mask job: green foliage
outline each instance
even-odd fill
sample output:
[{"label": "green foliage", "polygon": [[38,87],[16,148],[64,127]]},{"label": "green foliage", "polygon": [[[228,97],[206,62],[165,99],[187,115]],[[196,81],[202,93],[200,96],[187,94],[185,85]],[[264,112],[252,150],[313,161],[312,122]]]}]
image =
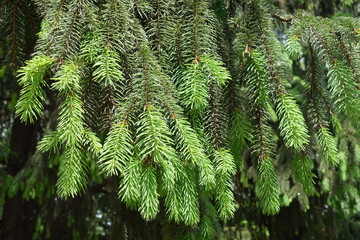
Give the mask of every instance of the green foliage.
[{"label": "green foliage", "polygon": [[186,65],[188,66],[184,73],[181,74],[181,78],[179,81],[179,92],[182,99],[182,103],[186,109],[190,110],[195,113],[199,114],[203,114],[203,113],[208,106],[209,96],[208,94],[209,90],[207,78],[201,70],[200,63],[195,61],[194,63]]},{"label": "green foliage", "polygon": [[206,190],[210,190],[214,187],[215,183],[215,178],[214,167],[211,162],[209,158],[205,154],[203,148],[195,132],[190,125],[185,119],[173,116],[175,117],[174,122],[172,129],[172,133],[175,137],[175,141],[177,146],[182,146],[182,148],[178,150],[182,159],[186,161],[199,167],[200,171],[200,185],[204,187]]},{"label": "green foliage", "polygon": [[59,169],[58,192],[61,197],[75,196],[79,191],[84,189],[86,182],[85,169],[87,165],[85,161],[85,157],[81,147],[85,130],[83,123],[83,111],[81,97],[81,88],[79,83],[80,79],[80,73],[78,67],[73,63],[68,63],[67,65],[63,65],[58,74],[53,80],[55,81],[52,85],[52,89],[58,90],[60,95],[65,98],[60,107],[56,138],[59,143],[64,146],[64,152],[60,161]]},{"label": "green foliage", "polygon": [[43,78],[53,62],[51,58],[44,56],[36,56],[31,60],[27,61],[27,63],[19,72],[19,83],[22,88],[20,95],[19,100],[16,106],[16,115],[19,116],[22,121],[32,123],[41,115],[44,108],[45,97],[45,93],[43,88],[47,86],[47,82]]},{"label": "green foliage", "polygon": [[186,175],[179,179],[182,181],[179,183],[184,185],[181,187],[182,191],[180,192],[182,195],[181,199],[182,209],[182,219],[185,224],[191,225],[195,225],[200,221],[200,217],[199,204],[197,187],[195,181],[195,177],[193,172],[189,171],[190,170],[189,168],[185,166],[184,173]]},{"label": "green foliage", "polygon": [[245,80],[248,86],[248,90],[250,94],[250,98],[254,105],[266,109],[269,102],[269,95],[270,93],[265,64],[265,60],[261,53],[256,51],[252,51],[247,59],[246,63],[246,73]]},{"label": "green foliage", "polygon": [[73,197],[78,194],[79,191],[83,191],[85,187],[86,179],[84,166],[86,166],[85,158],[81,150],[76,146],[67,148],[60,159],[59,172],[59,178],[57,184],[58,189],[58,193],[60,197],[66,198],[70,196]]},{"label": "green foliage", "polygon": [[53,78],[54,82],[52,85],[52,89],[59,91],[60,96],[64,97],[64,100],[60,106],[59,121],[57,128],[58,136],[60,142],[67,146],[72,146],[76,145],[80,143],[82,139],[82,135],[85,130],[83,124],[83,115],[84,111],[82,107],[83,104],[81,100],[81,88],[79,83],[80,79],[80,73],[78,67],[74,63],[70,63],[66,65],[63,65],[61,69],[58,73],[57,77]]},{"label": "green foliage", "polygon": [[126,205],[132,209],[136,207],[140,200],[141,194],[141,188],[142,180],[141,182],[142,177],[143,167],[141,163],[135,159],[126,164],[126,167],[122,178],[120,183],[119,196],[126,204]]},{"label": "green foliage", "polygon": [[277,113],[280,119],[279,127],[281,136],[284,138],[285,146],[289,148],[293,147],[294,149],[299,150],[303,150],[305,145],[309,143],[308,136],[308,131],[306,126],[305,121],[300,110],[295,101],[291,96],[280,95],[278,99],[277,106]]},{"label": "green foliage", "polygon": [[269,157],[265,157],[259,165],[259,170],[260,178],[257,184],[257,194],[259,197],[263,212],[266,214],[274,214],[278,212],[280,207],[279,198],[279,187],[278,189],[276,174],[274,166],[271,159]]},{"label": "green foliage", "polygon": [[[229,139],[231,146],[232,153],[236,162],[241,162],[242,157],[241,154],[244,149],[245,149],[247,142],[251,139],[252,135],[251,134],[253,131],[251,124],[248,118],[249,117],[245,115],[245,113],[238,109],[234,112],[232,117],[230,121],[231,123],[230,129],[229,131],[230,139]],[[239,167],[243,167],[241,165],[241,163]]]},{"label": "green foliage", "polygon": [[94,80],[100,83],[104,86],[113,86],[116,84],[113,82],[119,82],[124,81],[123,77],[123,73],[121,72],[120,59],[117,53],[108,49],[109,48],[105,48],[103,53],[102,53],[95,59],[96,61],[94,65],[93,66],[97,69],[93,72]]},{"label": "green foliage", "polygon": [[299,40],[298,36],[295,35],[290,37],[286,40],[286,50],[288,53],[290,58],[294,60],[296,60],[300,58],[302,54],[302,47],[300,43],[299,44]]},{"label": "green foliage", "polygon": [[139,209],[140,213],[145,220],[149,220],[155,218],[157,214],[159,211],[159,202],[157,190],[157,183],[155,171],[153,167],[149,166],[144,168],[142,172],[141,179],[141,190],[140,205]]},{"label": "green foliage", "polygon": [[232,155],[227,150],[221,149],[215,152],[214,160],[216,167],[216,177],[217,181],[216,188],[217,195],[216,197],[216,201],[219,213],[219,217],[224,220],[228,219],[232,217],[236,209],[235,205],[234,196],[232,192],[232,180],[231,182],[232,175],[236,173],[236,166]]},{"label": "green foliage", "polygon": [[280,193],[278,187],[276,174],[272,159],[274,154],[274,144],[271,139],[272,132],[270,128],[267,124],[267,115],[266,111],[270,100],[269,95],[269,88],[266,76],[265,59],[257,52],[253,50],[247,60],[247,69],[246,67],[247,74],[245,78],[249,86],[250,96],[255,107],[255,124],[257,125],[252,142],[253,155],[258,159],[259,179],[257,183],[257,195],[259,198],[262,209],[265,214],[274,214],[278,212],[280,208],[279,195]]},{"label": "green foliage", "polygon": [[117,175],[123,171],[126,163],[130,161],[133,155],[132,144],[132,140],[130,131],[129,131],[127,122],[124,120],[119,123],[115,124],[109,132],[103,147],[102,153],[99,160],[100,166],[104,172],[110,175]]},{"label": "green foliage", "polygon": [[230,78],[231,80],[230,74],[227,69],[223,66],[223,63],[210,56],[206,56],[201,59],[203,65],[202,68],[206,75],[210,80],[209,83],[212,79],[214,81],[221,86],[225,85]]},{"label": "green foliage", "polygon": [[164,118],[159,110],[152,106],[147,105],[143,113],[139,116],[140,120],[136,123],[137,127],[137,136],[135,148],[136,148],[136,153],[138,157],[144,164],[150,165],[156,165],[162,167],[165,187],[166,190],[173,188],[175,177],[175,169],[173,164],[176,160],[177,156],[173,147],[172,148],[173,142],[169,135],[170,131]]},{"label": "green foliage", "polygon": [[314,164],[312,160],[309,157],[305,156],[297,155],[293,162],[294,175],[295,175],[296,180],[300,182],[302,185],[306,193],[311,194],[313,194],[315,190],[314,187],[314,179],[316,176],[313,172]]},{"label": "green foliage", "polygon": [[[358,178],[352,183],[348,175],[359,175],[358,157],[359,88],[359,24],[356,19],[344,17],[334,20],[311,16],[300,10],[292,16],[283,16],[261,0],[239,2],[195,0],[173,1],[125,1],[119,0],[97,1],[78,0],[57,2],[35,1],[42,19],[34,57],[19,70],[20,97],[16,106],[16,115],[21,121],[33,123],[44,115],[43,121],[52,120],[57,125],[38,142],[38,150],[57,156],[51,164],[57,167],[57,194],[62,198],[74,197],[96,183],[100,185],[102,196],[107,200],[117,191],[118,199],[130,209],[138,211],[143,219],[157,221],[178,229],[178,239],[214,239],[222,237],[220,225],[237,216],[236,211],[260,209],[265,214],[277,214],[282,204],[289,205],[296,197],[305,210],[311,202],[308,197],[335,189],[335,180],[345,184],[351,193],[340,196],[349,203],[359,194],[355,191]],[[136,238],[130,227],[126,225],[118,227],[126,238]],[[43,109],[45,104],[60,110],[51,115]],[[0,22],[7,22],[10,15],[8,6],[4,18],[0,16]],[[38,230],[43,224],[45,219],[39,219]],[[351,169],[348,162],[352,162],[357,168]],[[119,186],[115,186],[113,179],[118,179]],[[74,233],[75,237],[81,238],[79,231]],[[31,196],[31,186],[25,194]],[[119,224],[111,218],[110,223]]]},{"label": "green foliage", "polygon": [[351,72],[350,68],[346,66],[340,62],[335,62],[330,68],[328,74],[330,93],[335,106],[336,106],[340,113],[346,114],[356,125],[359,120],[359,114],[356,109],[359,109],[359,92],[357,88],[357,85]]},{"label": "green foliage", "polygon": [[323,128],[320,128],[318,133],[317,135],[319,143],[321,150],[326,162],[330,164],[334,164],[335,165],[339,163],[338,152],[335,139],[334,138],[326,127],[321,127]]}]

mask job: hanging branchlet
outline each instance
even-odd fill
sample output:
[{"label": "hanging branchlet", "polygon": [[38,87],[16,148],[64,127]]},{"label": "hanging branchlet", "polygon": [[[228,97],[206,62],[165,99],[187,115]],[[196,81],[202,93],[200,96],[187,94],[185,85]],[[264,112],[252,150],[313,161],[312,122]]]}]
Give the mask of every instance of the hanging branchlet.
[{"label": "hanging branchlet", "polygon": [[199,225],[198,238],[201,239],[210,239],[214,238],[216,234],[220,234],[221,236],[221,233],[217,230],[219,226],[219,221],[217,212],[215,207],[208,197],[203,195],[200,195],[201,203],[202,214],[201,219]]},{"label": "hanging branchlet", "polygon": [[[137,209],[139,205],[141,197],[142,192],[141,188],[142,184],[142,175],[144,170],[144,166],[137,158],[132,158],[131,161],[127,162],[124,168],[124,172],[123,172],[118,193],[120,199],[131,209]],[[151,208],[156,210],[157,206]]]},{"label": "hanging branchlet", "polygon": [[18,0],[16,1],[2,1],[0,5],[0,12],[1,16],[0,25],[0,37],[4,45],[8,50],[5,58],[13,70],[17,70],[22,64],[26,59],[30,57],[28,51],[29,46],[33,46],[35,42],[33,37],[38,29],[37,28],[38,23],[35,19],[37,18],[36,9],[35,5],[33,1]]},{"label": "hanging branchlet", "polygon": [[73,57],[77,54],[81,43],[81,38],[84,31],[84,26],[83,22],[86,18],[84,16],[87,9],[85,8],[86,4],[91,4],[86,0],[80,0],[69,3],[65,3],[65,1],[61,1],[58,6],[56,17],[51,20],[55,21],[52,29],[50,30],[52,38],[48,39],[46,45],[46,55],[49,55],[61,62]]},{"label": "hanging branchlet", "polygon": [[269,84],[266,78],[265,62],[264,59],[257,51],[253,50],[250,53],[246,63],[247,69],[246,67],[247,72],[245,76],[246,81],[251,94],[249,96],[252,100],[254,104],[253,109],[254,107],[253,113],[255,116],[254,121],[256,125],[255,132],[253,135],[252,146],[253,155],[258,160],[259,178],[256,184],[257,188],[256,192],[257,192],[263,212],[267,214],[274,214],[278,212],[280,208],[279,195],[279,189],[277,183],[275,168],[273,164],[274,148],[274,144],[271,140],[272,131],[268,125],[267,113],[265,112],[268,106],[270,98],[269,97]]},{"label": "hanging branchlet", "polygon": [[329,130],[328,123],[326,119],[326,113],[319,105],[318,98],[320,98],[322,102],[327,103],[325,98],[320,90],[319,83],[319,79],[321,76],[321,71],[319,68],[319,63],[311,47],[310,46],[310,51],[311,63],[309,71],[310,84],[310,88],[308,93],[309,101],[308,99],[309,109],[310,113],[309,114],[312,119],[314,119],[314,126],[321,150],[324,157],[327,163],[332,164],[337,164],[339,161],[338,156],[338,152],[335,139]]},{"label": "hanging branchlet", "polygon": [[201,187],[202,186],[207,190],[212,190],[215,184],[214,168],[209,158],[205,154],[201,143],[196,135],[195,131],[191,128],[189,122],[182,118],[176,117],[174,120],[172,130],[171,128],[172,133],[175,137],[175,141],[177,146],[184,146],[178,150],[182,159],[195,165],[200,168],[200,174],[199,179]]},{"label": "hanging branchlet", "polygon": [[136,143],[135,147],[140,160],[147,165],[158,165],[162,167],[166,178],[167,178],[165,182],[170,188],[173,184],[175,174],[175,170],[172,164],[172,159],[177,158],[175,151],[172,146],[173,142],[169,135],[170,131],[166,122],[161,112],[157,109],[150,105],[146,105],[144,111],[140,116],[140,120],[136,123],[137,127],[137,136]]},{"label": "hanging branchlet", "polygon": [[232,190],[232,177],[236,172],[236,166],[232,155],[228,151],[223,149],[219,149],[219,150],[215,152],[214,160],[216,168],[215,167],[217,180],[216,189],[217,194],[215,200],[216,200],[219,216],[223,221],[232,217],[236,209],[234,198]]},{"label": "hanging branchlet", "polygon": [[249,96],[254,105],[262,109],[266,109],[268,105],[270,100],[269,95],[270,92],[269,87],[269,83],[267,77],[267,73],[265,65],[265,60],[263,56],[258,51],[254,50],[250,53],[249,51],[249,56],[246,61],[246,71],[245,80],[249,90],[250,96]]},{"label": "hanging branchlet", "polygon": [[27,61],[26,66],[25,66],[19,70],[19,85],[23,88],[20,92],[20,97],[16,106],[16,116],[20,118],[23,122],[28,122],[32,123],[41,115],[44,108],[45,96],[45,92],[43,88],[48,86],[44,78],[48,70],[54,62],[51,58],[44,56],[36,56],[31,60]]},{"label": "hanging branchlet", "polygon": [[276,172],[273,161],[274,152],[275,148],[274,144],[271,140],[273,133],[270,128],[267,124],[267,119],[263,112],[260,109],[255,112],[256,116],[257,132],[254,136],[252,143],[253,154],[256,158],[258,160],[259,178],[256,184],[256,193],[259,198],[262,210],[266,214],[273,214],[277,213],[280,209],[280,204],[279,195],[280,193],[277,181]]},{"label": "hanging branchlet", "polygon": [[145,166],[141,176],[141,190],[140,205],[139,209],[140,213],[145,220],[149,220],[154,219],[157,214],[159,211],[159,205],[158,190],[158,186],[156,177],[156,173],[154,168],[150,166],[146,167]]},{"label": "hanging branchlet", "polygon": [[118,123],[113,125],[111,130],[109,132],[103,147],[102,154],[99,160],[100,166],[104,172],[110,175],[117,175],[124,171],[124,167],[131,159],[133,155],[132,148],[132,139],[128,124],[126,120],[123,120]]},{"label": "hanging branchlet", "polygon": [[[284,53],[284,47],[279,43],[270,26],[269,18],[265,12],[265,11],[258,1],[256,1],[248,8],[251,10],[258,13],[259,17],[256,19],[258,24],[259,32],[253,34],[258,34],[264,48],[264,53],[266,60],[266,64],[274,89],[274,101],[276,108],[276,112],[280,120],[279,127],[280,131],[280,135],[284,138],[285,146],[289,148],[293,148],[296,150],[302,150],[309,140],[308,132],[303,115],[294,98],[285,90],[284,83],[287,78],[287,72],[290,67],[286,59],[288,58]],[[298,51],[294,54],[301,54],[301,47],[295,45],[290,48],[294,51]],[[294,44],[299,44],[296,40],[291,43]]]},{"label": "hanging branchlet", "polygon": [[232,153],[237,164],[240,168],[241,170],[242,166],[242,153],[245,148],[252,137],[252,133],[254,132],[253,127],[251,124],[250,120],[245,111],[238,109],[233,112],[232,118],[231,116],[230,120],[229,139],[229,140],[231,147]]},{"label": "hanging branchlet", "polygon": [[316,176],[313,172],[314,167],[314,163],[304,152],[300,154],[297,154],[295,159],[293,162],[293,169],[296,181],[300,182],[302,185],[304,189],[307,194],[313,194],[315,190],[314,185],[315,182],[314,179]]},{"label": "hanging branchlet", "polygon": [[328,79],[329,89],[330,95],[334,104],[340,112],[345,114],[356,124],[358,123],[360,116],[358,110],[360,106],[360,97],[358,89],[352,73],[349,67],[348,67],[339,61],[335,61],[331,66],[328,72]]},{"label": "hanging branchlet", "polygon": [[276,104],[277,104],[277,113],[280,119],[279,127],[281,136],[284,138],[285,146],[289,148],[293,148],[296,150],[302,150],[306,147],[304,146],[309,143],[309,139],[307,127],[301,111],[292,96],[286,95],[281,93],[278,97]]},{"label": "hanging branchlet", "polygon": [[314,54],[325,63],[325,65],[328,71],[327,78],[328,76],[328,86],[330,97],[339,113],[343,113],[347,115],[352,119],[353,123],[357,123],[358,112],[350,107],[358,108],[358,98],[357,85],[355,79],[356,75],[355,70],[352,66],[351,59],[348,58],[346,53],[344,54],[347,61],[348,67],[340,58],[340,54],[339,49],[347,50],[346,49],[343,42],[339,40],[340,33],[334,35],[332,28],[339,28],[325,19],[321,19],[308,16],[303,16],[303,18],[308,20],[310,24],[310,27],[301,26],[301,21],[297,22],[298,26],[294,26],[293,32],[300,34],[301,29],[307,28],[307,30],[302,32],[302,37],[306,38]]},{"label": "hanging branchlet", "polygon": [[153,50],[156,56],[157,60],[162,67],[169,69],[168,62],[171,58],[169,52],[170,49],[166,49],[171,45],[170,41],[172,41],[174,36],[170,33],[174,33],[176,22],[174,18],[175,5],[175,1],[156,0],[151,2],[152,7],[153,11],[149,17],[146,31],[150,41]]},{"label": "hanging branchlet", "polygon": [[65,198],[71,196],[73,197],[85,188],[86,180],[86,172],[87,164],[85,160],[84,147],[88,145],[90,150],[97,156],[100,152],[101,146],[100,141],[95,134],[85,128],[83,114],[83,104],[81,100],[80,69],[72,62],[62,65],[57,75],[53,78],[54,82],[51,87],[54,90],[58,91],[60,96],[65,99],[60,105],[58,124],[55,132],[47,136],[40,142],[39,147],[42,150],[50,149],[57,145],[64,151],[61,156],[59,168],[59,178],[57,184],[59,196]]},{"label": "hanging branchlet", "polygon": [[289,36],[289,37],[286,41],[286,50],[288,53],[290,58],[294,60],[296,60],[300,58],[302,54],[302,46],[301,46],[299,37],[296,35],[292,35],[294,36]]},{"label": "hanging branchlet", "polygon": [[360,82],[360,70],[358,65],[359,61],[359,57],[357,57],[358,53],[357,52],[356,53],[357,49],[355,46],[352,50],[350,49],[348,44],[346,44],[346,37],[344,37],[341,31],[338,31],[335,33],[340,46],[344,53],[346,61],[346,63],[350,68],[357,84],[359,84]]},{"label": "hanging branchlet", "polygon": [[208,96],[209,88],[207,78],[201,70],[201,63],[195,61],[191,64],[188,64],[188,68],[185,72],[181,74],[181,79],[179,79],[179,92],[182,99],[182,103],[186,110],[193,112],[194,117],[204,114],[205,109],[209,106],[209,94]]}]

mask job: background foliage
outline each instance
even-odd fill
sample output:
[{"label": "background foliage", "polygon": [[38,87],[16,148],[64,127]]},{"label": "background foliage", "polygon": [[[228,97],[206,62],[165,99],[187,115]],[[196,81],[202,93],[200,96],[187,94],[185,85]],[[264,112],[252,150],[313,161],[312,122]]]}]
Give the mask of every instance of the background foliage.
[{"label": "background foliage", "polygon": [[359,1],[351,0],[332,1],[318,0],[271,1],[259,0],[189,0],[173,1],[151,0],[132,1],[112,0],[102,1],[86,0],[66,1],[21,0],[11,1],[3,0],[0,4],[1,41],[0,46],[0,112],[0,210],[2,239],[355,239],[360,237],[359,215],[360,151],[359,143],[360,95],[359,91],[360,41]]}]

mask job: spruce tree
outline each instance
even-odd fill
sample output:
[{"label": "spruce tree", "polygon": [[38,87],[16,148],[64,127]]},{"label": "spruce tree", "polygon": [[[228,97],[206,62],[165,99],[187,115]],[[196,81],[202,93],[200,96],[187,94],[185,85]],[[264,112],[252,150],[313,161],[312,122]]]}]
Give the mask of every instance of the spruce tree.
[{"label": "spruce tree", "polygon": [[[159,222],[163,225],[159,239],[221,239],[227,237],[221,227],[231,222],[237,212],[244,210],[249,200],[254,199],[250,207],[272,216],[294,201],[298,201],[304,211],[312,207],[309,197],[321,195],[335,208],[342,205],[347,213],[359,210],[357,205],[359,179],[360,61],[360,22],[357,18],[340,16],[332,19],[315,16],[305,11],[285,12],[264,0],[225,1],[219,0],[150,0],[132,1],[116,0],[36,1],[19,0],[0,3],[0,21],[4,27],[3,39],[9,47],[4,58],[10,63],[21,88],[15,108],[15,116],[27,124],[41,123],[47,129],[40,134],[32,163],[35,167],[38,161],[44,166],[56,169],[56,199],[75,199],[89,194],[89,189],[97,183],[127,211],[138,213],[147,224]],[[6,178],[4,191],[10,196],[20,190],[11,188],[20,184],[23,179],[30,179],[22,188],[24,198],[35,198],[41,203],[47,194],[52,195],[55,188],[37,186],[35,182],[50,178],[48,173],[29,173]],[[40,22],[35,48],[30,57],[20,54],[26,47],[28,14],[33,14]],[[140,239],[128,221],[115,239]],[[74,230],[73,239],[85,239],[86,234]],[[38,226],[46,226],[44,217],[38,216]],[[112,215],[101,209],[98,214],[108,217]],[[46,233],[37,230],[38,239]],[[98,233],[93,233],[87,238],[98,237]],[[117,221],[109,217],[110,226]],[[238,196],[248,193],[248,198]],[[54,109],[46,109],[50,104]]]}]

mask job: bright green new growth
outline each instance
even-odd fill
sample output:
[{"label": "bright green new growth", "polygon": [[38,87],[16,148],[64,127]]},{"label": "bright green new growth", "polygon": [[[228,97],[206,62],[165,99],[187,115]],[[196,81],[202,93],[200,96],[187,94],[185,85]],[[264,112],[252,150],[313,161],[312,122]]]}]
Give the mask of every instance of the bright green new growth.
[{"label": "bright green new growth", "polygon": [[223,67],[221,62],[210,56],[205,56],[200,59],[195,59],[194,62],[186,65],[186,69],[177,74],[183,76],[178,78],[179,84],[179,93],[181,97],[182,101],[181,102],[185,108],[194,113],[194,115],[203,113],[209,105],[209,87],[212,82],[216,83],[220,86],[224,86],[230,78],[230,75],[226,68]]},{"label": "bright green new growth", "polygon": [[102,146],[97,136],[92,132],[84,127],[84,115],[83,103],[81,99],[80,72],[79,68],[72,62],[63,65],[52,80],[55,81],[50,88],[59,92],[59,94],[64,100],[59,107],[60,108],[57,127],[55,131],[46,136],[39,144],[39,149],[43,151],[61,149],[62,153],[59,162],[59,178],[57,184],[59,196],[66,198],[69,196],[73,197],[85,189],[86,179],[86,172],[87,164],[84,149],[86,146],[96,157],[101,151]]},{"label": "bright green new growth", "polygon": [[200,214],[198,197],[198,193],[195,182],[196,182],[194,174],[187,166],[185,166],[184,171],[184,175],[179,180],[179,184],[183,184],[183,186],[179,188],[181,189],[180,193],[182,194],[181,201],[182,206],[181,207],[181,219],[185,224],[192,225],[196,225],[200,220]]},{"label": "bright green new growth", "polygon": [[155,170],[152,166],[148,166],[143,168],[145,169],[142,171],[141,180],[141,190],[140,205],[139,209],[140,213],[145,220],[149,220],[155,218],[157,214],[159,211],[159,202],[157,190],[158,187],[156,177]]},{"label": "bright green new growth", "polygon": [[136,159],[132,159],[132,161],[130,161],[126,164],[124,174],[123,172],[122,178],[120,182],[119,196],[122,201],[131,209],[135,209],[140,201],[141,194],[141,190],[143,166],[140,161]]},{"label": "bright green new growth", "polygon": [[232,217],[236,209],[234,198],[232,190],[232,177],[236,172],[236,166],[232,155],[228,151],[221,149],[217,151],[216,150],[214,159],[216,168],[215,167],[216,175],[216,189],[217,194],[215,199],[219,210],[219,217],[224,220]]},{"label": "bright green new growth", "polygon": [[177,161],[177,157],[175,153],[175,150],[172,146],[173,142],[169,135],[170,131],[164,118],[159,110],[152,106],[146,105],[143,113],[139,116],[140,120],[136,123],[137,129],[136,146],[135,144],[136,153],[141,162],[149,166],[158,166],[162,169],[164,187],[168,192],[174,185],[176,172],[173,164]]},{"label": "bright green new growth", "polygon": [[16,106],[16,116],[20,116],[21,121],[33,123],[41,115],[44,108],[43,104],[46,100],[45,95],[43,88],[48,85],[44,79],[46,73],[53,63],[52,59],[46,56],[35,56],[33,59],[26,62],[26,65],[19,70],[19,85],[22,87],[18,103]]},{"label": "bright green new growth", "polygon": [[112,129],[109,131],[108,136],[105,142],[103,147],[101,156],[99,158],[100,167],[103,171],[109,175],[117,175],[123,172],[126,164],[131,160],[133,156],[132,141],[131,134],[128,128],[128,125],[126,121],[121,122],[113,125]]},{"label": "bright green new growth", "polygon": [[188,64],[184,74],[182,74],[182,77],[179,82],[179,93],[182,99],[182,103],[186,109],[190,110],[194,113],[203,114],[204,110],[208,107],[208,102],[210,97],[208,94],[209,89],[208,88],[208,82],[206,77],[201,70],[199,62],[195,62],[191,64]]},{"label": "bright green new growth", "polygon": [[201,59],[202,64],[203,64],[202,68],[205,74],[205,75],[209,80],[208,82],[214,81],[221,86],[223,86],[231,79],[230,74],[226,68],[224,67],[222,62],[217,60],[213,57],[209,56],[206,56]]},{"label": "bright green new growth", "polygon": [[64,154],[60,160],[58,186],[58,192],[61,197],[74,196],[85,187],[85,180],[86,176],[85,171],[86,165],[84,154],[81,148],[85,130],[83,123],[83,115],[84,111],[82,106],[80,80],[80,73],[78,68],[74,63],[70,62],[62,67],[55,78],[52,79],[55,81],[52,85],[52,89],[57,90],[64,99],[60,106],[59,119],[57,130],[57,137],[59,142],[64,148]]},{"label": "bright green new growth", "polygon": [[191,127],[189,123],[183,118],[175,117],[174,122],[172,129],[172,133],[175,137],[175,141],[178,145],[183,146],[179,151],[182,159],[186,161],[199,167],[200,171],[200,185],[204,187],[207,190],[212,190],[215,184],[215,179],[214,168],[209,158],[205,154],[203,148],[194,131]]},{"label": "bright green new growth", "polygon": [[308,137],[309,139],[307,127],[305,121],[299,108],[295,101],[291,96],[285,95],[280,95],[277,101],[277,113],[280,119],[279,127],[281,136],[284,138],[285,146],[289,148],[293,147],[296,150],[304,150],[304,146],[309,143]]}]

